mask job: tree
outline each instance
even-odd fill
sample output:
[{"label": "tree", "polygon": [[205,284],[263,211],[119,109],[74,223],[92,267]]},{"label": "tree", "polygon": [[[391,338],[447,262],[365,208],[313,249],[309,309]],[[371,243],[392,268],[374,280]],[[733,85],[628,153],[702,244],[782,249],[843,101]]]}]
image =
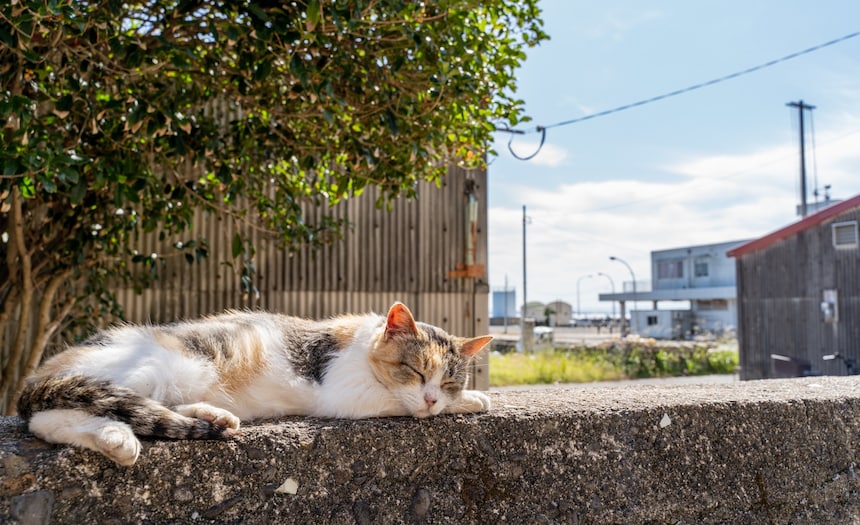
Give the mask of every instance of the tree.
[{"label": "tree", "polygon": [[[286,247],[325,243],[341,234],[344,225],[330,217],[314,224],[302,218],[303,203],[332,206],[372,185],[380,188],[384,199],[411,193],[418,179],[439,180],[449,162],[479,164],[490,143],[495,124],[509,127],[523,121],[522,102],[514,98],[515,70],[524,58],[524,48],[545,39],[536,0],[444,0],[424,3],[401,0],[312,0],[243,2],[228,0],[19,0],[0,6],[0,167],[0,354],[2,358],[2,398],[8,413],[21,380],[37,365],[52,338],[61,330],[79,335],[91,329],[92,320],[121,312],[110,291],[118,282],[147,287],[159,258],[134,251],[141,232],[187,233],[194,209],[215,210],[280,238]],[[191,239],[176,250],[191,262],[206,255],[206,239]],[[236,238],[234,257],[254,248]],[[195,166],[193,178],[185,175],[188,164]]]}]

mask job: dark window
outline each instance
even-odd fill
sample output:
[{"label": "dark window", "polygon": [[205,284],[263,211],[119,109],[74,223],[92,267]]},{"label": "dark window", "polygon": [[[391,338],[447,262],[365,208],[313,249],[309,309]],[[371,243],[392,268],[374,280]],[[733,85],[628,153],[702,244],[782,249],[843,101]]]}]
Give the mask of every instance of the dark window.
[{"label": "dark window", "polygon": [[697,259],[694,264],[694,277],[705,277],[709,276],[709,267],[708,260],[704,258],[700,259]]}]

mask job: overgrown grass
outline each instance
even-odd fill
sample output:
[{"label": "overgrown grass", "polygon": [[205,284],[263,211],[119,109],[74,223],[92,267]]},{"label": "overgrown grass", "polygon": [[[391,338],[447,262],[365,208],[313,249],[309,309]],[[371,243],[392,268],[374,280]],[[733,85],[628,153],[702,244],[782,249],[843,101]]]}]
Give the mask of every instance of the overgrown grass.
[{"label": "overgrown grass", "polygon": [[500,354],[494,351],[490,356],[490,386],[602,381],[638,378],[734,373],[740,359],[736,349],[700,345],[692,346],[661,346],[656,344],[614,343],[606,346],[547,350],[528,355],[517,353]]}]

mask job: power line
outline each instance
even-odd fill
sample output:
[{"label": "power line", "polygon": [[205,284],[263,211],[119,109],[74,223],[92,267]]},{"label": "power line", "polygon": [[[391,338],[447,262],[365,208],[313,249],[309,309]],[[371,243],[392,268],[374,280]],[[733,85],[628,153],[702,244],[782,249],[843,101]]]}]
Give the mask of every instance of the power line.
[{"label": "power line", "polygon": [[542,148],[546,137],[546,131],[552,128],[566,126],[609,115],[663,100],[740,77],[778,64],[860,36],[860,30],[818,45],[810,47],[746,69],[720,77],[659,95],[588,115],[543,126],[537,126],[534,131],[541,133],[540,144],[535,152],[526,156],[520,156],[513,151],[512,144],[514,134],[523,135],[531,131],[507,128],[496,128],[496,131],[510,133],[511,137],[508,143],[508,149],[513,156],[520,160],[529,160],[538,154]]}]

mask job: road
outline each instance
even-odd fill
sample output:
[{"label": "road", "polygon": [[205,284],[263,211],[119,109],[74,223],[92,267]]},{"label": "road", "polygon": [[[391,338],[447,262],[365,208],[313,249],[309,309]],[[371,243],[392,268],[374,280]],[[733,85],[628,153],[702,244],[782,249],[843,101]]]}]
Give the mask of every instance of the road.
[{"label": "road", "polygon": [[587,389],[613,387],[619,387],[639,385],[690,385],[707,384],[730,383],[739,381],[739,376],[735,374],[722,374],[718,375],[688,376],[677,377],[653,378],[581,383],[560,383],[552,384],[520,385],[497,387],[490,387],[490,391],[517,391],[560,388],[573,389]]},{"label": "road", "polygon": [[[602,327],[598,333],[597,328],[587,327],[555,327],[553,330],[555,342],[559,343],[576,344],[596,344],[611,339],[619,337],[618,329],[611,332],[607,329]],[[509,327],[497,326],[490,326],[490,334],[499,339],[513,341],[517,341],[520,336],[520,329],[519,325],[507,326]]]}]

